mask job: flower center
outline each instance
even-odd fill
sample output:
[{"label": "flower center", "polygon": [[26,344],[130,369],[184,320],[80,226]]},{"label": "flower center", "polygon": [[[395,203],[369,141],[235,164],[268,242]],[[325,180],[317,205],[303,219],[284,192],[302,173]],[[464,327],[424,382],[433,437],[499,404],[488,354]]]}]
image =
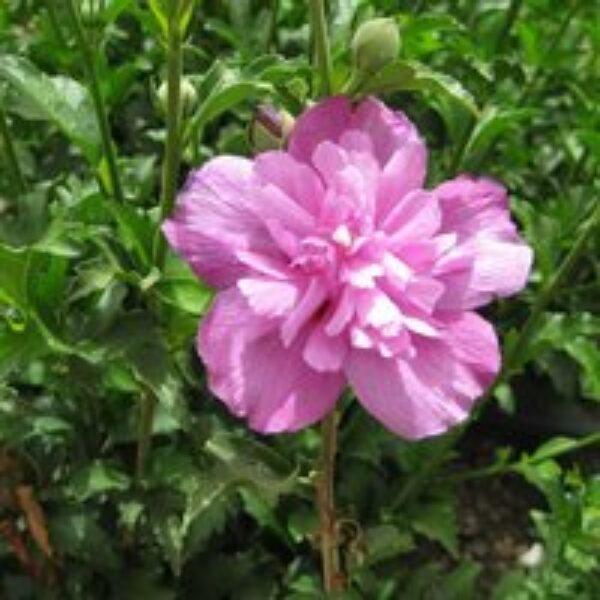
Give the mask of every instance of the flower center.
[{"label": "flower center", "polygon": [[308,275],[316,275],[323,274],[331,270],[335,265],[335,250],[331,244],[326,240],[315,236],[310,236],[300,241],[300,250],[298,254],[291,263],[293,267],[299,268],[302,272]]},{"label": "flower center", "polygon": [[330,278],[335,278],[342,265],[366,242],[366,238],[359,235],[351,221],[337,226],[333,231],[330,230],[321,235],[309,236],[300,241],[298,255],[291,261],[291,266],[300,270],[305,274],[311,276],[324,276]]}]

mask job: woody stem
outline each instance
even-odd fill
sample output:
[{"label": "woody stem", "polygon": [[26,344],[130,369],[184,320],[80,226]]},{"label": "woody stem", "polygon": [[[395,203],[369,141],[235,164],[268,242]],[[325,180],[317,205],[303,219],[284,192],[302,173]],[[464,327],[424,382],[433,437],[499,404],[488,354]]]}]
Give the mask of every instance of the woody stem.
[{"label": "woody stem", "polygon": [[323,584],[326,593],[332,593],[342,591],[344,587],[344,577],[340,570],[339,547],[337,535],[334,495],[334,483],[335,461],[337,442],[337,415],[334,411],[322,421],[321,428],[322,445],[319,469],[316,486],[317,496],[317,505],[320,527],[320,547],[322,564]]}]

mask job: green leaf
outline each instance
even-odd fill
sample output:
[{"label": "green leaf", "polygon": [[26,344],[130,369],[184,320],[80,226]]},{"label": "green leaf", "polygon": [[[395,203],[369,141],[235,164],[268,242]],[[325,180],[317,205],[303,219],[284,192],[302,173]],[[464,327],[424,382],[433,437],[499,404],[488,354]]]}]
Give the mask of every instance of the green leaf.
[{"label": "green leaf", "polygon": [[79,147],[88,160],[95,165],[99,162],[101,154],[101,136],[91,100],[87,90],[77,82],[69,78],[61,76],[50,77],[39,70],[25,58],[5,54],[0,62],[0,78],[8,82],[16,91],[24,101],[34,108],[38,118],[53,123],[75,144]]},{"label": "green leaf", "polygon": [[566,341],[564,345],[564,349],[571,357],[575,359],[582,369],[582,390],[584,395],[592,399],[600,401],[600,347],[597,340],[580,337]]},{"label": "green leaf", "polygon": [[469,600],[475,597],[475,586],[482,569],[481,565],[471,561],[468,561],[461,564],[445,577],[440,587],[444,590],[443,595],[443,600]]},{"label": "green leaf", "polygon": [[27,308],[28,302],[27,294],[28,274],[31,256],[29,251],[18,251],[10,249],[8,247],[0,245],[0,301],[20,308],[23,310]]},{"label": "green leaf", "polygon": [[150,218],[148,213],[128,204],[124,204],[118,205],[112,202],[107,202],[105,206],[113,215],[118,224],[119,230],[119,240],[127,250],[131,251],[137,258],[140,264],[144,267],[150,266],[150,258],[152,254],[152,247],[156,225]]},{"label": "green leaf", "polygon": [[192,16],[195,3],[195,0],[178,0],[179,2],[178,21],[177,25],[179,30],[179,34],[183,37],[185,36]]},{"label": "green leaf", "polygon": [[414,540],[411,532],[403,530],[392,524],[386,524],[368,528],[365,532],[364,542],[366,547],[365,565],[372,566],[401,554],[409,551],[414,548]]},{"label": "green leaf", "polygon": [[212,436],[206,443],[206,448],[208,452],[219,460],[231,479],[241,484],[254,486],[269,502],[276,502],[280,495],[291,492],[296,484],[296,469],[288,461],[268,446],[253,440],[223,433],[219,433]]},{"label": "green leaf", "polygon": [[561,483],[562,470],[559,464],[553,460],[549,459],[541,462],[532,463],[526,460],[523,461],[514,467],[514,470],[519,473],[530,483],[539,489],[546,497],[553,509],[557,509],[565,500]]},{"label": "green leaf", "polygon": [[236,106],[257,95],[263,95],[273,90],[272,86],[265,82],[245,79],[238,73],[231,69],[221,69],[218,63],[210,72],[210,79],[214,81],[214,77],[218,77],[216,83],[212,86],[208,95],[200,104],[197,110],[190,120],[188,132],[190,139],[195,140],[200,132],[210,122]]},{"label": "green leaf", "polygon": [[166,37],[168,33],[169,29],[169,15],[168,0],[148,0],[148,3],[150,10],[160,27],[164,36]]},{"label": "green leaf", "polygon": [[412,526],[416,531],[441,544],[452,556],[457,556],[458,552],[458,529],[455,508],[449,497],[427,504],[416,511],[411,522]]},{"label": "green leaf", "polygon": [[119,15],[125,11],[133,4],[134,0],[108,0],[108,2],[102,3],[100,5],[100,10],[99,17],[106,23],[113,23],[119,16]]},{"label": "green leaf", "polygon": [[55,512],[52,519],[49,523],[50,538],[62,554],[73,558],[78,562],[86,563],[97,568],[118,569],[120,565],[120,561],[115,549],[115,540],[114,531],[110,535],[100,527],[98,515],[89,509],[85,509],[77,507],[62,508]]},{"label": "green leaf", "polygon": [[72,497],[78,501],[82,502],[91,497],[116,491],[124,491],[128,489],[130,485],[130,478],[121,470],[113,466],[101,461],[94,461],[94,462],[75,473],[69,485],[69,492]]},{"label": "green leaf", "polygon": [[28,364],[35,358],[44,353],[47,349],[44,339],[32,321],[28,321],[23,328],[16,330],[12,328],[7,324],[0,322],[0,380],[4,378],[8,373],[22,365]]},{"label": "green leaf", "polygon": [[120,565],[120,558],[116,552],[114,531],[109,534],[99,526],[100,520],[98,514],[88,508],[70,506],[65,508],[61,507],[54,514],[49,524],[50,538],[53,542],[54,546],[62,555],[70,557],[81,563],[92,565],[96,569],[100,568],[117,569]]},{"label": "green leaf", "polygon": [[183,509],[174,510],[165,506],[154,505],[151,510],[152,525],[174,573],[179,573],[187,557],[198,549],[211,535],[224,527],[229,510],[234,482],[218,468],[200,470],[188,456],[167,448],[162,448],[155,452],[148,481],[152,487],[179,491],[183,496]]},{"label": "green leaf", "polygon": [[463,162],[466,166],[479,165],[482,157],[501,134],[510,129],[519,126],[520,122],[530,117],[535,112],[530,109],[503,109],[493,106],[487,108],[481,113],[465,147]]},{"label": "green leaf", "polygon": [[194,316],[199,316],[205,312],[214,294],[211,290],[203,285],[187,265],[182,260],[171,260],[167,264],[164,274],[159,281],[152,289],[160,298],[164,302],[174,306]]},{"label": "green leaf", "polygon": [[581,380],[582,390],[585,396],[595,400],[600,400],[600,349],[597,340],[600,335],[600,319],[594,314],[583,312],[573,314],[547,314],[544,319],[528,350],[528,358],[539,358],[544,349],[549,347],[558,351],[564,352],[577,362],[581,369]]},{"label": "green leaf", "polygon": [[537,448],[535,452],[529,457],[524,460],[529,461],[537,461],[535,462],[546,460],[553,457],[553,456],[567,452],[577,445],[577,440],[564,437],[554,437]]},{"label": "green leaf", "polygon": [[166,588],[160,580],[160,575],[151,571],[139,569],[134,571],[130,570],[120,574],[114,581],[112,596],[113,600],[130,600],[134,599],[155,600],[176,600],[176,591]]},{"label": "green leaf", "polygon": [[477,116],[479,112],[473,97],[457,80],[448,75],[434,71],[419,63],[411,61],[397,60],[387,66],[359,85],[357,93],[361,95],[378,94],[383,94],[401,91],[413,91],[428,92],[447,96],[474,115]]}]

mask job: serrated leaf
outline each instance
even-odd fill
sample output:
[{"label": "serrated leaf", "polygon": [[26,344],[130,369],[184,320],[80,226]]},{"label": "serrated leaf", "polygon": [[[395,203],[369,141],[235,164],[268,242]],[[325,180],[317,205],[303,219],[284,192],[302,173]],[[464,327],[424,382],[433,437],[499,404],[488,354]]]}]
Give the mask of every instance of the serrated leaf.
[{"label": "serrated leaf", "polygon": [[410,551],[414,546],[413,536],[410,531],[404,531],[392,524],[385,524],[378,526],[369,528],[365,532],[364,542],[366,547],[366,556],[365,561],[368,566],[372,566],[401,554]]},{"label": "serrated leaf", "polygon": [[91,100],[86,89],[73,79],[61,76],[50,77],[39,70],[25,58],[11,55],[4,55],[0,64],[0,79],[3,79],[16,89],[36,111],[39,118],[54,124],[75,144],[79,147],[88,160],[95,165],[99,162],[101,154],[101,136]]},{"label": "serrated leaf", "polygon": [[412,526],[415,530],[429,538],[438,542],[452,555],[456,556],[458,552],[458,528],[456,518],[456,514],[454,505],[446,499],[432,502],[418,509],[415,514],[411,522]]},{"label": "serrated leaf", "polygon": [[283,457],[267,446],[256,441],[232,435],[220,433],[211,437],[206,443],[206,448],[210,454],[214,456],[222,462],[222,466],[227,469],[228,477],[237,483],[254,486],[268,501],[275,502],[281,494],[288,493],[296,486],[296,470]]},{"label": "serrated leaf", "polygon": [[77,507],[69,507],[60,509],[54,513],[48,525],[51,539],[57,551],[64,555],[72,557],[79,562],[91,564],[96,568],[118,569],[120,565],[120,559],[116,552],[114,544],[114,531],[111,535],[99,526],[98,515],[90,510]]},{"label": "serrated leaf", "polygon": [[89,465],[77,472],[73,477],[69,486],[69,493],[78,501],[82,502],[91,497],[115,491],[123,491],[128,489],[131,482],[129,476],[116,467],[101,461],[94,461]]}]

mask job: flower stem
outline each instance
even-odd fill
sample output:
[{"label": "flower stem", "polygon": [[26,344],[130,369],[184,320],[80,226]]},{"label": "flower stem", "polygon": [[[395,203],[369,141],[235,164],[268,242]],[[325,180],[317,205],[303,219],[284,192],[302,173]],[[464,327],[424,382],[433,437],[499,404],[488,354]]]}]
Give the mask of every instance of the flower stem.
[{"label": "flower stem", "polygon": [[6,115],[2,107],[0,105],[0,134],[5,151],[8,166],[9,174],[13,179],[16,189],[21,193],[26,192],[26,185],[18,160],[14,146]]},{"label": "flower stem", "polygon": [[[181,122],[182,118],[181,97],[181,81],[183,66],[183,53],[182,36],[179,24],[179,9],[172,11],[169,21],[166,44],[167,82],[167,107],[166,126],[167,132],[163,165],[162,170],[162,185],[159,224],[172,212],[175,202],[178,184],[181,159]],[[159,229],[156,234],[154,245],[155,263],[160,269],[163,265],[166,253],[166,243]]]},{"label": "flower stem", "polygon": [[331,82],[331,74],[332,70],[325,14],[324,0],[309,0],[309,8],[311,29],[314,52],[314,59],[320,75],[320,96],[327,96],[331,94],[332,87]]},{"label": "flower stem", "polygon": [[337,442],[337,415],[335,410],[321,422],[322,449],[316,486],[317,496],[317,505],[320,527],[320,545],[322,565],[323,583],[326,593],[340,592],[344,589],[344,576],[340,569],[339,547],[337,535],[334,493],[334,483],[335,461]]},{"label": "flower stem", "polygon": [[502,371],[491,389],[488,393],[488,397],[492,395],[494,390],[502,383],[508,379],[519,364],[523,353],[526,349],[545,310],[568,279],[577,264],[584,254],[587,244],[591,241],[596,230],[600,225],[600,200],[591,214],[581,227],[579,234],[574,244],[563,260],[558,269],[547,285],[539,294],[528,318],[522,328],[516,340],[505,357]]},{"label": "flower stem", "polygon": [[107,165],[110,184],[110,191],[115,200],[119,203],[125,203],[117,165],[117,159],[111,135],[107,112],[99,81],[94,52],[88,43],[78,9],[74,0],[68,0],[66,6],[73,24],[77,44],[81,54],[86,72],[90,91],[101,133],[104,157]]}]

